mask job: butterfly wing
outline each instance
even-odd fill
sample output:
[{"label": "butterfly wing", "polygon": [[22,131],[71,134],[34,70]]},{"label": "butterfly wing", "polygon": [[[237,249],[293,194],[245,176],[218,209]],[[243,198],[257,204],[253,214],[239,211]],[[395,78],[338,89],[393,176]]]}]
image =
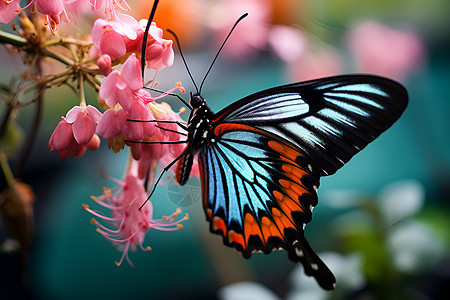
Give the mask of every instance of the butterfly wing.
[{"label": "butterfly wing", "polygon": [[309,155],[321,169],[321,176],[333,174],[356,154],[388,128],[398,119],[407,106],[408,98],[406,90],[399,84],[389,79],[372,75],[343,75],[286,85],[262,91],[246,97],[230,105],[216,114],[215,123],[244,123],[273,133],[284,138]]},{"label": "butterfly wing", "polygon": [[282,86],[255,93],[234,103],[217,113],[213,119],[214,137],[208,145],[203,147],[199,155],[203,192],[203,206],[212,232],[222,235],[224,244],[235,247],[248,257],[255,251],[270,252],[274,249],[283,248],[287,250],[290,258],[303,263],[306,274],[314,276],[324,289],[334,289],[335,278],[331,272],[310,247],[304,236],[304,226],[311,220],[313,207],[317,204],[317,191],[320,176],[333,174],[354,155],[388,128],[398,119],[406,107],[408,100],[407,92],[400,84],[385,78],[369,75],[345,75]]},{"label": "butterfly wing", "polygon": [[264,130],[241,124],[225,123],[217,126],[214,131],[215,138],[199,152],[203,197],[203,204],[210,227],[211,232],[222,235],[224,244],[240,250],[247,259],[255,251],[269,253],[274,249],[285,248],[293,260],[302,262],[308,275],[313,275],[324,289],[333,289],[335,281],[334,276],[310,247],[304,236],[303,227],[311,220],[313,207],[318,203],[316,191],[319,185],[320,170],[308,156],[288,141]]}]

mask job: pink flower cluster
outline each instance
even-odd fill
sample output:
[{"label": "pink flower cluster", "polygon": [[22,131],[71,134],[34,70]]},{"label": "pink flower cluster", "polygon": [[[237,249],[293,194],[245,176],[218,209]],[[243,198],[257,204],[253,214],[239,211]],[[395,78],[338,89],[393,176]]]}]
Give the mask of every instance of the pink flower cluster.
[{"label": "pink flower cluster", "polygon": [[[146,26],[147,26],[147,20],[142,20],[138,23],[133,17],[123,14],[119,14],[115,20],[96,19],[92,31],[92,37],[95,47],[91,47],[90,58],[98,58],[97,62],[103,75],[108,75],[111,69],[111,62],[119,58],[128,56],[126,54],[134,53],[139,56],[142,51],[142,43]],[[146,55],[145,59],[147,68],[153,69],[157,71],[173,64],[174,58],[174,54],[171,40],[162,39],[163,31],[155,25],[157,24],[152,22],[147,40]]]},{"label": "pink flower cluster", "polygon": [[[80,112],[81,108],[74,108],[61,121],[55,130],[49,143],[49,148],[58,152],[62,160],[70,156],[79,157],[85,152],[86,147],[94,150],[98,148],[99,140],[95,132],[108,141],[108,146],[117,152],[124,148],[126,142],[129,145],[134,159],[140,161],[140,170],[139,174],[141,178],[146,176],[153,162],[166,156],[165,161],[175,156],[182,151],[181,145],[145,144],[141,142],[156,141],[180,140],[181,135],[173,132],[183,130],[175,124],[158,124],[155,120],[165,120],[182,121],[178,114],[172,111],[170,106],[151,102],[177,89],[184,90],[178,86],[157,97],[152,97],[150,93],[143,88],[143,82],[141,64],[136,54],[141,52],[143,36],[147,21],[143,20],[139,23],[133,17],[122,14],[115,14],[115,20],[111,21],[99,19],[95,21],[92,31],[92,38],[95,45],[91,47],[90,56],[97,59],[100,71],[106,76],[100,87],[99,96],[104,102],[104,106],[108,108],[103,115],[90,105],[82,113],[74,114],[75,111]],[[146,66],[157,71],[167,66],[172,65],[174,57],[171,40],[162,39],[163,31],[153,22],[150,27],[147,45]],[[126,59],[121,71],[112,69],[112,61]],[[92,138],[98,141],[92,148],[89,143]],[[91,117],[91,122],[89,128],[85,119]],[[77,137],[83,134],[83,140]]]},{"label": "pink flower cluster", "polygon": [[183,146],[179,144],[144,144],[150,141],[162,142],[169,141],[179,141],[183,135],[176,133],[183,130],[175,123],[158,123],[157,120],[183,122],[178,113],[174,112],[167,104],[151,103],[155,100],[177,89],[183,89],[179,86],[175,87],[159,97],[152,97],[150,93],[143,89],[143,81],[139,61],[133,53],[128,58],[120,71],[116,70],[110,72],[101,84],[99,95],[108,108],[102,115],[97,109],[90,105],[83,109],[78,106],[72,108],[60,122],[51,136],[49,143],[49,148],[58,152],[61,159],[65,159],[69,156],[78,157],[82,156],[87,148],[93,150],[98,148],[100,141],[96,133],[108,141],[108,146],[118,153],[126,144],[130,147],[133,158],[139,161],[139,177],[143,178],[147,175],[154,163],[160,160],[166,162],[171,160],[181,153]]},{"label": "pink flower cluster", "polygon": [[[163,144],[167,141],[180,141],[183,136],[180,132],[184,130],[178,126],[183,119],[166,104],[153,102],[176,90],[184,91],[180,84],[155,98],[144,87],[139,56],[146,22],[139,23],[128,15],[116,15],[115,21],[99,19],[95,22],[92,32],[94,44],[90,52],[91,58],[97,58],[97,63],[102,74],[106,76],[100,85],[99,96],[102,106],[107,110],[102,114],[93,106],[82,104],[72,108],[58,124],[49,141],[49,148],[58,152],[61,159],[65,159],[69,156],[81,157],[87,149],[96,150],[100,143],[99,135],[108,142],[108,146],[117,152],[123,149],[126,145],[130,146],[132,159],[124,178],[114,190],[104,189],[104,195],[92,199],[104,208],[111,210],[111,216],[92,210],[86,204],[83,208],[110,225],[104,225],[94,219],[93,223],[97,226],[97,230],[107,239],[118,245],[123,254],[118,266],[126,259],[131,264],[128,255],[129,250],[135,251],[138,245],[144,250],[150,250],[142,246],[146,232],[152,228],[163,230],[182,230],[181,222],[188,217],[176,220],[179,210],[170,216],[159,220],[153,219],[153,210],[151,201],[146,202],[148,195],[142,179],[152,178],[158,164],[166,165],[183,151],[183,144]],[[146,66],[157,71],[173,63],[172,41],[162,39],[162,31],[152,22],[147,44]],[[113,69],[111,65],[124,62],[120,70]]]},{"label": "pink flower cluster", "polygon": [[175,158],[182,150],[182,144],[145,144],[145,142],[152,142],[179,141],[183,135],[177,134],[182,130],[176,123],[158,123],[157,120],[183,122],[178,113],[173,112],[169,105],[153,103],[153,101],[177,89],[182,89],[180,85],[157,97],[153,97],[144,89],[139,61],[133,53],[124,64],[121,71],[114,70],[104,79],[100,88],[99,96],[110,109],[104,113],[98,124],[97,133],[107,140],[110,148],[117,152],[124,147],[125,143],[130,147],[133,158],[139,162],[139,178],[145,178],[153,164],[157,161],[169,161]]},{"label": "pink flower cluster", "polygon": [[104,225],[93,218],[91,222],[97,226],[97,231],[101,234],[108,240],[118,245],[118,249],[123,252],[121,259],[116,263],[119,267],[125,258],[131,266],[133,265],[128,256],[128,251],[136,251],[138,245],[144,252],[152,249],[149,247],[143,247],[145,235],[151,228],[166,231],[171,231],[183,229],[181,222],[188,219],[188,215],[182,218],[177,220],[177,216],[182,212],[179,209],[169,217],[164,217],[161,219],[153,219],[153,208],[150,201],[140,209],[140,207],[146,200],[148,195],[144,188],[144,182],[129,170],[124,181],[119,181],[117,186],[112,190],[104,187],[104,194],[99,197],[91,197],[94,201],[103,207],[111,210],[111,215],[106,215],[98,211],[93,210],[86,205],[83,205],[84,209],[109,225]]}]

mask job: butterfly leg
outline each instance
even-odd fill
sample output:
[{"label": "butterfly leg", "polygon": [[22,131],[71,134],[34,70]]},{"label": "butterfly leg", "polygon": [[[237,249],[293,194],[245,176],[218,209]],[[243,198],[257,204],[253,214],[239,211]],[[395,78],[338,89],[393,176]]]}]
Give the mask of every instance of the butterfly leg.
[{"label": "butterfly leg", "polygon": [[[172,120],[142,120],[130,119],[126,119],[126,121],[133,122],[149,122],[166,123],[172,123],[176,124],[181,128],[187,131],[188,129],[186,125],[178,121]],[[164,129],[163,127],[162,129]]]},{"label": "butterfly leg", "polygon": [[182,152],[182,153],[166,166],[164,168],[153,186],[151,191],[145,202],[140,206],[139,210],[148,202],[155,191],[158,184],[164,174],[181,158],[187,153],[191,150],[187,148]]}]

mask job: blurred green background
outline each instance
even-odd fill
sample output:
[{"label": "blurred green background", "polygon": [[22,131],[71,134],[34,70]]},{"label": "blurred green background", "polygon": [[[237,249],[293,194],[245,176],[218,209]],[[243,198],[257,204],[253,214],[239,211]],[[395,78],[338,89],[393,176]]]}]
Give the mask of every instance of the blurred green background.
[{"label": "blurred green background", "polygon": [[[328,0],[290,1],[268,1],[268,21],[273,25],[288,25],[301,31],[308,42],[308,53],[331,51],[338,54],[341,73],[361,72],[348,45],[347,39],[356,23],[368,20],[414,33],[424,46],[421,58],[415,61],[400,80],[410,93],[410,104],[401,119],[334,175],[322,179],[313,220],[306,228],[306,236],[316,251],[335,255],[329,266],[336,273],[338,284],[336,291],[323,294],[288,259],[284,250],[269,255],[257,254],[247,261],[237,252],[223,246],[220,238],[209,233],[200,201],[193,199],[193,204],[181,208],[191,216],[181,231],[169,232],[149,231],[146,241],[153,251],[130,253],[134,268],[125,263],[118,268],[114,263],[122,253],[100,236],[90,222],[91,216],[80,206],[85,203],[91,204],[90,195],[100,195],[102,186],[114,187],[114,183],[102,178],[101,171],[117,179],[122,177],[128,155],[125,150],[117,155],[108,150],[104,141],[98,151],[86,153],[82,158],[61,162],[56,153],[48,151],[48,140],[60,117],[78,102],[77,98],[68,99],[69,88],[51,89],[45,96],[45,115],[38,139],[21,180],[33,187],[36,194],[35,211],[35,233],[25,287],[20,284],[17,253],[4,251],[0,255],[1,268],[0,299],[26,297],[32,299],[87,299],[137,297],[141,299],[212,299],[231,295],[217,291],[226,285],[241,281],[250,281],[265,285],[267,300],[273,291],[281,299],[450,299],[450,293],[450,120],[450,2],[446,0],[396,0],[386,1]],[[255,13],[242,4],[249,1],[163,1],[157,14],[163,23],[165,17],[172,23],[158,26],[173,28],[180,36],[188,63],[198,84],[203,77],[218,47],[215,39],[222,40],[229,27],[223,33],[214,26],[234,20],[245,11],[249,11],[248,23]],[[292,72],[293,65],[307,75],[309,70],[302,68],[302,60],[285,62],[267,46],[237,57],[226,53],[220,57],[206,81],[202,93],[214,112],[248,94],[270,87],[298,80]],[[198,181],[195,177],[184,190],[163,186],[158,187],[153,202],[156,217],[172,213],[178,206],[177,194],[198,192]],[[159,89],[170,88],[179,80],[188,91],[195,91],[180,59],[177,55],[173,66],[158,73]],[[1,81],[7,82],[18,63],[11,63],[9,54],[1,47]],[[20,111],[17,121],[26,133],[30,122],[32,106]],[[181,106],[178,100],[166,98],[176,112]],[[250,299],[252,292],[251,287],[240,294],[243,299]],[[250,38],[254,31],[235,34],[241,39]],[[218,6],[228,20],[216,19]],[[91,92],[88,101],[95,105],[97,96]],[[182,9],[181,19],[169,9]],[[317,67],[327,70],[325,57]],[[339,272],[339,265],[354,272]],[[7,239],[4,227],[1,232],[2,242]],[[147,3],[144,15],[150,10],[151,3]],[[387,50],[383,55],[395,55]],[[348,257],[356,257],[353,264]]]}]

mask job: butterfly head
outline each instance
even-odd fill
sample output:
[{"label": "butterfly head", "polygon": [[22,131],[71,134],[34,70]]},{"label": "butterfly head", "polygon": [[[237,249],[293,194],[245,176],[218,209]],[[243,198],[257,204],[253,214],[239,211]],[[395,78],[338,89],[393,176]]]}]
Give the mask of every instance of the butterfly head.
[{"label": "butterfly head", "polygon": [[190,101],[190,105],[191,105],[193,109],[199,108],[205,101],[205,99],[199,94],[193,94],[191,93]]}]

